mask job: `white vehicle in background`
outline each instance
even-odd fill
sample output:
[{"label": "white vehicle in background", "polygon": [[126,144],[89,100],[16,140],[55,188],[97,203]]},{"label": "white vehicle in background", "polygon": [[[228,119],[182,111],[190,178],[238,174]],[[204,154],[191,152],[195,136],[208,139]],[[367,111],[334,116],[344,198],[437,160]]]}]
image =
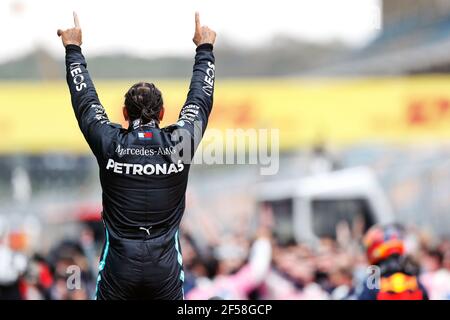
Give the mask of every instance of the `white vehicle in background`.
[{"label": "white vehicle in background", "polygon": [[259,206],[269,206],[274,214],[276,237],[283,242],[288,242],[294,240],[298,242],[314,242],[323,237],[336,238],[336,227],[340,222],[345,221],[350,225],[357,219],[363,219],[365,230],[375,223],[385,224],[394,222],[394,216],[391,206],[374,173],[370,168],[364,167],[353,168],[329,172],[292,180],[266,182],[257,186],[256,197]]}]

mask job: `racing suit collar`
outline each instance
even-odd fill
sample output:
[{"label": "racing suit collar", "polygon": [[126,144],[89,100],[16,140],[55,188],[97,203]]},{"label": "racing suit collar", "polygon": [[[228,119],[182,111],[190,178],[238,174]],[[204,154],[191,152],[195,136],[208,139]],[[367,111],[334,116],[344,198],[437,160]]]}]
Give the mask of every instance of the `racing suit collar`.
[{"label": "racing suit collar", "polygon": [[159,123],[155,120],[151,120],[150,122],[143,124],[141,119],[137,119],[131,122],[130,122],[128,130],[131,131],[138,130],[136,129],[143,128],[159,128]]}]

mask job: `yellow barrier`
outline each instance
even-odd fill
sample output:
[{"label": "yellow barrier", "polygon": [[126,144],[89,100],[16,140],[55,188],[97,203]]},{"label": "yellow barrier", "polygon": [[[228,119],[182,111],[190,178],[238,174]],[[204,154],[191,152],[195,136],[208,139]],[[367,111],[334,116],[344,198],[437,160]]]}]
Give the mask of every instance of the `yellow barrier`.
[{"label": "yellow barrier", "polygon": [[[216,84],[215,104],[210,123],[210,128],[279,128],[281,146],[283,150],[309,145],[320,139],[325,140],[334,145],[344,145],[372,141],[400,143],[415,143],[420,141],[443,140],[450,138],[450,77],[415,77],[411,78],[394,78],[347,80],[272,79],[264,80],[218,80]],[[86,152],[88,148],[79,131],[70,104],[70,98],[65,83],[7,83],[0,83],[0,152],[40,152],[53,151]],[[97,82],[98,92],[112,122],[120,122],[124,93],[133,82]],[[166,107],[166,118],[163,125],[175,122],[180,108],[184,101],[189,82],[173,81],[161,81],[156,83],[163,93]]]}]

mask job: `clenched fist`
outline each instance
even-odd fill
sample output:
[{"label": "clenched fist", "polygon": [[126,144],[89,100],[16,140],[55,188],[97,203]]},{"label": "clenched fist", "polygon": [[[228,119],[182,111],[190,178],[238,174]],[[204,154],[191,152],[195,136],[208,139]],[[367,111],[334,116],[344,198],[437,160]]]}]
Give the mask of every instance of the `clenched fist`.
[{"label": "clenched fist", "polygon": [[193,41],[197,47],[198,46],[204,44],[210,44],[214,45],[216,37],[216,32],[215,32],[208,27],[206,26],[201,26],[200,21],[199,13],[197,11],[195,14],[195,35],[194,33]]},{"label": "clenched fist", "polygon": [[64,47],[68,45],[74,45],[81,46],[82,42],[82,32],[80,26],[79,20],[77,14],[74,12],[73,14],[75,27],[73,28],[68,29],[64,31],[60,29],[58,29],[57,34],[62,40]]}]

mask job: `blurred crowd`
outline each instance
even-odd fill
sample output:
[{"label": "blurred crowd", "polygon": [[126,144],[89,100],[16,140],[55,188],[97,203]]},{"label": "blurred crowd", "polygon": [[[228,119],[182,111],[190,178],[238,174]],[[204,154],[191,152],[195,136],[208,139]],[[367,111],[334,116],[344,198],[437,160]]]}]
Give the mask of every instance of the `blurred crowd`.
[{"label": "blurred crowd", "polygon": [[[214,297],[225,299],[235,299],[328,300],[339,300],[358,299],[361,295],[366,280],[372,273],[365,248],[362,242],[365,233],[359,228],[343,223],[337,226],[336,239],[324,238],[310,244],[293,242],[281,245],[271,234],[271,223],[262,215],[263,223],[254,236],[249,238],[238,234],[221,237],[222,241],[212,244],[207,251],[199,250],[194,240],[185,233],[184,240],[184,255],[187,272],[185,291],[187,299],[207,299]],[[450,238],[441,237],[437,239],[424,231],[414,228],[406,228],[404,237],[405,253],[403,258],[408,264],[408,273],[416,275],[425,288],[429,299],[438,300],[450,300]]]},{"label": "blurred crowd", "polygon": [[85,229],[78,240],[68,239],[64,240],[54,246],[50,251],[43,253],[38,252],[24,253],[20,250],[21,244],[11,235],[3,235],[0,239],[0,300],[86,300],[94,296],[97,273],[99,243],[96,243],[91,230]]},{"label": "blurred crowd", "polygon": [[[336,227],[336,239],[320,239],[315,243],[280,243],[272,233],[273,218],[269,212],[262,212],[259,217],[259,222],[252,227],[242,228],[240,232],[229,233],[210,238],[206,237],[201,241],[184,225],[181,237],[185,275],[184,290],[186,299],[255,299],[259,300],[272,299],[357,299],[361,290],[361,286],[369,275],[365,248],[362,244],[363,232],[361,228],[342,223]],[[35,253],[26,255],[15,249],[15,242],[3,236],[0,242],[0,299],[37,299],[66,300],[91,299],[95,296],[98,263],[102,242],[95,238],[91,229],[85,227],[79,239],[61,241],[45,254]],[[411,266],[426,289],[430,299],[450,299],[450,238],[434,238],[427,233],[415,228],[407,228],[404,240],[406,253]]]}]

